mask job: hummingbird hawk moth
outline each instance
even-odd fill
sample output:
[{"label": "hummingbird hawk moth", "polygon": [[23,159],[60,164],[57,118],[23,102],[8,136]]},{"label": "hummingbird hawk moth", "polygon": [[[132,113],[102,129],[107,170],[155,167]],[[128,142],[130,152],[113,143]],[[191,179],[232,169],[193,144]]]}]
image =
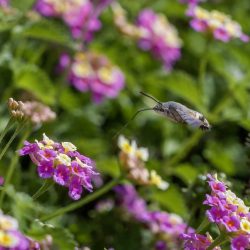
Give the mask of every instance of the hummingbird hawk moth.
[{"label": "hummingbird hawk moth", "polygon": [[129,123],[131,121],[140,113],[144,111],[151,110],[155,111],[157,113],[162,115],[170,120],[174,122],[179,123],[185,124],[195,128],[199,128],[204,131],[206,130],[210,130],[211,126],[203,114],[189,108],[184,105],[177,102],[172,101],[166,102],[161,102],[152,96],[143,92],[139,93],[153,100],[157,103],[153,108],[147,108],[139,110],[138,110],[130,120],[130,121],[126,123],[123,127],[117,134],[126,127]]},{"label": "hummingbird hawk moth", "polygon": [[[172,101],[166,102],[161,102],[159,101],[155,98],[143,92],[139,92],[143,95],[153,100],[157,103],[153,108],[144,110],[152,110],[159,114],[163,115],[164,116],[170,120],[174,122],[179,123],[190,125],[190,126],[195,128],[199,128],[203,130],[210,130],[211,128],[210,124],[204,116],[204,115],[196,111],[189,108],[184,105],[177,102]],[[138,110],[141,111],[145,111],[143,110]]]}]

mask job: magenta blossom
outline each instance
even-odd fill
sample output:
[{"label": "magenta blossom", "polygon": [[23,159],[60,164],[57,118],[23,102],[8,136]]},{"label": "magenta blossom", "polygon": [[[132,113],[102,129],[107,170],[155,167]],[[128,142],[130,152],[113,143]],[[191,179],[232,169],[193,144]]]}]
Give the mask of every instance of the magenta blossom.
[{"label": "magenta blossom", "polygon": [[1,210],[0,213],[0,249],[3,250],[28,250],[33,249],[34,241],[31,239],[27,237],[22,233],[20,232],[18,222],[16,219],[8,215],[4,215]]},{"label": "magenta blossom", "polygon": [[160,237],[160,239],[167,239],[166,243],[161,241],[157,242],[156,249],[164,250],[167,249],[173,250],[180,249],[182,243],[179,237],[187,230],[188,234],[189,233],[193,232],[193,229],[187,227],[180,216],[161,211],[150,211],[147,207],[146,201],[141,198],[136,191],[136,189],[132,185],[126,184],[128,185],[120,185],[115,188],[117,195],[119,203],[124,210],[134,219],[139,222],[143,223],[152,233]]},{"label": "magenta blossom", "polygon": [[232,240],[231,249],[234,250],[242,250],[249,249],[250,244],[249,237],[248,237],[241,235],[237,237],[236,237]]},{"label": "magenta blossom", "polygon": [[[124,76],[121,70],[116,66],[112,65],[108,59],[105,56],[94,53],[86,53],[79,52],[75,56],[71,64],[70,72],[69,76],[69,80],[73,86],[81,92],[85,92],[90,91],[92,94],[92,98],[95,103],[100,103],[106,98],[115,98],[124,87]],[[62,62],[61,68],[67,63],[66,55],[64,54],[60,61]]]},{"label": "magenta blossom", "polygon": [[180,58],[181,54],[180,48],[182,43],[174,26],[172,26],[164,16],[160,14],[156,14],[156,13],[149,9],[144,9],[146,10],[141,11],[137,19],[137,26],[141,32],[139,39],[138,44],[140,48],[146,51],[150,51],[154,57],[162,61],[166,69],[170,70],[175,62]]},{"label": "magenta blossom", "polygon": [[[212,241],[212,239],[210,235],[206,235],[206,236],[200,234],[192,233],[187,233],[189,234],[184,233],[181,237],[184,241],[184,250],[205,250],[211,245]],[[213,249],[220,250],[219,246]]]},{"label": "magenta blossom", "polygon": [[153,10],[149,9],[145,9],[140,12],[137,18],[136,24],[131,24],[127,19],[125,10],[117,3],[112,5],[112,7],[114,14],[114,21],[119,30],[125,35],[137,41],[139,46],[142,50],[150,52],[153,56],[163,64],[166,70],[171,70],[174,64],[180,59],[181,55],[181,50],[182,42],[178,35],[176,28],[168,22],[167,18],[162,14],[156,14]]},{"label": "magenta blossom", "polygon": [[99,19],[99,16],[103,10],[113,1],[111,0],[103,0],[99,1],[95,5],[94,1],[88,0],[81,0],[83,1],[75,0],[60,0],[62,1],[54,0],[38,0],[35,8],[38,12],[47,17],[54,17],[61,18],[69,27],[74,38],[82,38],[87,41],[92,40],[94,32],[98,31],[101,27],[101,23]]},{"label": "magenta blossom", "polygon": [[224,231],[230,233],[231,237],[231,248],[235,250],[243,250],[248,248],[242,247],[246,244],[249,248],[250,232],[250,227],[249,208],[244,203],[244,201],[237,197],[233,192],[229,190],[223,182],[218,180],[217,176],[207,175],[208,182],[211,190],[211,194],[206,195],[206,200],[203,202],[210,207],[207,211],[206,214],[210,222],[215,223]]},{"label": "magenta blossom", "polygon": [[215,39],[225,42],[232,40],[234,38],[238,38],[244,42],[249,42],[249,36],[243,33],[242,30],[241,25],[235,21],[232,20],[230,16],[216,10],[211,11],[211,12],[204,9],[198,6],[194,5],[190,5],[186,15],[191,16],[192,20],[190,22],[191,27],[195,30],[199,32],[204,32],[212,34]]},{"label": "magenta blossom", "polygon": [[80,154],[77,150],[75,145],[69,142],[64,142],[60,143],[50,140],[44,133],[42,141],[37,141],[34,143],[25,142],[23,148],[18,152],[21,156],[25,155],[29,155],[31,159],[37,166],[37,170],[40,177],[44,179],[51,178],[59,185],[68,187],[69,191],[69,195],[72,199],[76,200],[80,199],[84,188],[88,190],[88,191],[92,191],[93,187],[91,182],[95,175],[98,175],[95,171],[95,165],[93,161],[89,158]]}]

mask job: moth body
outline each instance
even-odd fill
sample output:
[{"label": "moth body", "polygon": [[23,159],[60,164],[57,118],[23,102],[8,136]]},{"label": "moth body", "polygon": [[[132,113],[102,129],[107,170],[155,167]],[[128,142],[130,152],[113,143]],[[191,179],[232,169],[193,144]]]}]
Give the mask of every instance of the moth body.
[{"label": "moth body", "polygon": [[177,123],[181,123],[189,125],[193,127],[197,127],[203,130],[209,130],[211,127],[209,123],[202,114],[196,111],[186,107],[186,106],[177,102],[171,101],[167,102],[162,102],[164,103],[158,102],[153,108],[153,110],[157,113],[162,115],[172,121]]}]

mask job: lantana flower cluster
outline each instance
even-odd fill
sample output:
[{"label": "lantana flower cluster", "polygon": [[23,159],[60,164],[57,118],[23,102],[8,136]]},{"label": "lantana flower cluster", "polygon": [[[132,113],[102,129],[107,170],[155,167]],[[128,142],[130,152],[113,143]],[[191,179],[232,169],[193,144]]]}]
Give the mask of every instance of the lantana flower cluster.
[{"label": "lantana flower cluster", "polygon": [[140,12],[137,18],[136,24],[130,24],[127,20],[125,12],[119,4],[113,5],[114,18],[114,22],[121,32],[130,37],[138,41],[138,45],[142,50],[151,52],[154,57],[162,62],[167,70],[171,70],[176,61],[181,57],[181,50],[182,42],[178,35],[176,28],[168,22],[167,18],[162,14],[156,14],[153,10],[149,9],[145,9]]},{"label": "lantana flower cluster", "polygon": [[12,98],[9,98],[8,103],[8,107],[9,111],[11,114],[11,116],[20,121],[25,120],[27,120],[34,124],[40,124],[52,121],[56,118],[56,113],[50,109],[51,108],[39,102],[35,101],[26,101],[24,102],[20,101],[16,101]]},{"label": "lantana flower cluster", "polygon": [[239,38],[242,42],[248,42],[250,37],[243,33],[242,29],[240,24],[232,20],[230,16],[216,10],[209,11],[199,6],[192,7],[192,5],[189,9],[188,13],[192,18],[190,24],[193,29],[199,32],[203,32],[210,33],[214,36],[215,39],[225,42],[227,42],[235,38]]},{"label": "lantana flower cluster", "polygon": [[19,231],[19,227],[18,223],[16,219],[8,215],[4,215],[0,210],[0,249],[3,250],[22,250],[39,249],[34,247],[39,245],[38,244],[38,243],[28,238]]},{"label": "lantana flower cluster", "polygon": [[132,140],[131,143],[121,134],[118,139],[118,146],[120,149],[119,158],[122,166],[126,172],[129,179],[140,185],[154,185],[163,190],[167,189],[169,185],[166,181],[163,181],[161,177],[157,174],[155,170],[150,171],[145,167],[145,163],[148,159],[149,155],[147,148],[139,147],[137,146],[136,141]]},{"label": "lantana flower cluster", "polygon": [[[210,234],[203,235],[192,232],[187,234],[185,233],[181,235],[181,238],[184,242],[184,250],[205,250],[212,244],[213,240]],[[221,248],[220,247],[216,247],[212,249],[215,250],[221,250]]]},{"label": "lantana flower cluster", "polygon": [[[207,175],[209,185],[211,190],[211,194],[207,194],[205,199],[204,204],[210,207],[206,213],[208,219],[211,223],[215,223],[219,228],[221,232],[231,239],[231,250],[242,250],[250,248],[250,217],[249,208],[245,205],[243,200],[237,197],[236,194],[229,190],[224,182],[218,180],[216,175],[211,175]],[[206,249],[212,242],[211,236],[207,236],[196,234],[183,234],[182,236],[185,242],[186,250],[202,249]]]},{"label": "lantana flower cluster", "polygon": [[18,152],[21,156],[25,155],[29,155],[33,163],[37,165],[37,170],[40,177],[44,179],[52,178],[54,182],[62,186],[68,187],[69,191],[69,195],[72,199],[76,200],[80,199],[84,188],[89,191],[93,191],[92,180],[97,174],[95,170],[95,165],[93,161],[89,158],[83,155],[78,152],[76,146],[69,142],[63,142],[61,143],[53,141],[44,134],[43,135],[43,140],[39,141],[35,141],[35,143],[30,143],[26,141],[23,148]]},{"label": "lantana flower cluster", "polygon": [[146,201],[139,196],[136,190],[132,185],[127,184],[125,185],[120,185],[115,188],[120,206],[127,212],[127,214],[137,221],[144,224],[154,235],[158,236],[159,239],[163,240],[160,245],[164,250],[164,242],[165,242],[167,246],[166,249],[180,249],[181,245],[180,235],[186,231],[189,232],[193,232],[192,228],[187,228],[187,225],[183,221],[181,217],[175,214],[170,214],[166,212],[160,211],[150,211],[147,207]]},{"label": "lantana flower cluster", "polygon": [[239,240],[245,244],[243,249],[250,248],[250,219],[249,208],[245,205],[243,200],[237,197],[236,194],[229,190],[223,182],[218,180],[216,176],[208,175],[208,182],[211,189],[211,194],[206,196],[206,200],[203,202],[211,208],[206,212],[207,216],[210,221],[217,224],[221,228],[227,232],[231,234],[232,240],[232,249],[235,250],[241,249],[237,247]]},{"label": "lantana flower cluster", "polygon": [[93,37],[93,33],[97,31],[101,28],[101,23],[99,19],[99,16],[102,11],[112,0],[103,0],[97,1],[97,4],[90,0],[38,0],[35,7],[38,12],[47,17],[53,17],[62,18],[65,23],[69,27],[74,38],[81,38],[86,41],[90,41]]},{"label": "lantana flower cluster", "polygon": [[91,52],[82,53],[84,52],[78,52],[72,60],[65,54],[61,56],[60,64],[62,68],[64,68],[70,65],[69,81],[76,89],[82,92],[90,91],[92,94],[92,98],[95,103],[100,103],[106,98],[115,98],[124,87],[124,76],[121,70],[110,62],[106,56]]}]

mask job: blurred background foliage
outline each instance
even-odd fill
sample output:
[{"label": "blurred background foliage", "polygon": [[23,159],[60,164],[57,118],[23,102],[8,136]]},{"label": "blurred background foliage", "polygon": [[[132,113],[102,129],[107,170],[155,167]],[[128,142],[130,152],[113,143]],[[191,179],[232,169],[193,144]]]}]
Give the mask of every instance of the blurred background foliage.
[{"label": "blurred background foliage", "polygon": [[[121,35],[114,26],[112,12],[108,8],[101,16],[103,27],[87,47],[107,55],[110,60],[121,68],[126,78],[126,87],[115,100],[108,99],[98,105],[92,103],[89,94],[78,92],[69,85],[65,76],[56,72],[56,68],[60,54],[65,51],[73,54],[78,45],[71,37],[68,29],[60,21],[42,18],[27,14],[35,0],[13,0],[10,5],[17,9],[7,14],[0,11],[0,94],[1,98],[0,115],[0,128],[4,128],[9,116],[6,107],[6,101],[10,96],[20,100],[33,98],[51,106],[58,116],[54,122],[34,129],[30,140],[41,138],[43,132],[56,140],[70,141],[78,147],[79,151],[95,159],[98,170],[101,172],[104,182],[117,176],[117,151],[116,140],[111,138],[132,116],[140,108],[153,106],[154,102],[139,95],[141,89],[162,101],[177,101],[203,113],[211,123],[213,129],[206,133],[193,129],[172,123],[152,112],[141,113],[122,133],[131,138],[135,138],[139,145],[149,148],[150,154],[148,168],[157,170],[171,185],[167,191],[159,191],[153,188],[144,188],[141,192],[151,205],[180,215],[187,220],[196,201],[202,202],[206,188],[205,181],[197,178],[199,174],[214,171],[225,173],[232,182],[233,188],[247,199],[250,169],[247,160],[247,149],[244,144],[250,127],[250,100],[249,95],[250,83],[250,45],[237,40],[226,43],[216,41],[192,30],[185,15],[186,6],[181,4],[177,0],[135,1],[120,1],[121,5],[127,10],[129,19],[132,23],[141,9],[150,8],[166,15],[171,23],[175,25],[183,42],[182,57],[174,67],[173,71],[168,73],[164,71],[160,63],[152,58],[150,54],[139,49],[134,41]],[[42,182],[37,176],[34,166],[26,159],[21,159],[12,182],[13,186],[8,189],[8,198],[4,205],[3,209],[11,212],[19,219],[22,229],[30,235],[38,238],[47,233],[52,234],[58,249],[73,249],[76,240],[80,245],[87,245],[96,250],[111,246],[119,250],[150,249],[150,239],[145,230],[134,222],[123,220],[117,210],[101,214],[94,210],[95,204],[89,205],[54,221],[55,229],[33,220],[40,212],[61,207],[72,202],[66,195],[66,191],[59,187],[53,187],[34,204],[29,196],[40,187]],[[244,31],[249,34],[250,26],[249,18],[250,8],[249,0],[212,0],[202,5],[209,9],[217,9],[229,14],[242,25]],[[5,158],[0,163],[0,174],[4,176],[17,146],[16,141]],[[197,220],[191,222],[195,227],[201,220],[202,212],[196,211]],[[114,194],[111,192],[106,195],[113,198]],[[202,67],[206,63],[206,70]]]}]

